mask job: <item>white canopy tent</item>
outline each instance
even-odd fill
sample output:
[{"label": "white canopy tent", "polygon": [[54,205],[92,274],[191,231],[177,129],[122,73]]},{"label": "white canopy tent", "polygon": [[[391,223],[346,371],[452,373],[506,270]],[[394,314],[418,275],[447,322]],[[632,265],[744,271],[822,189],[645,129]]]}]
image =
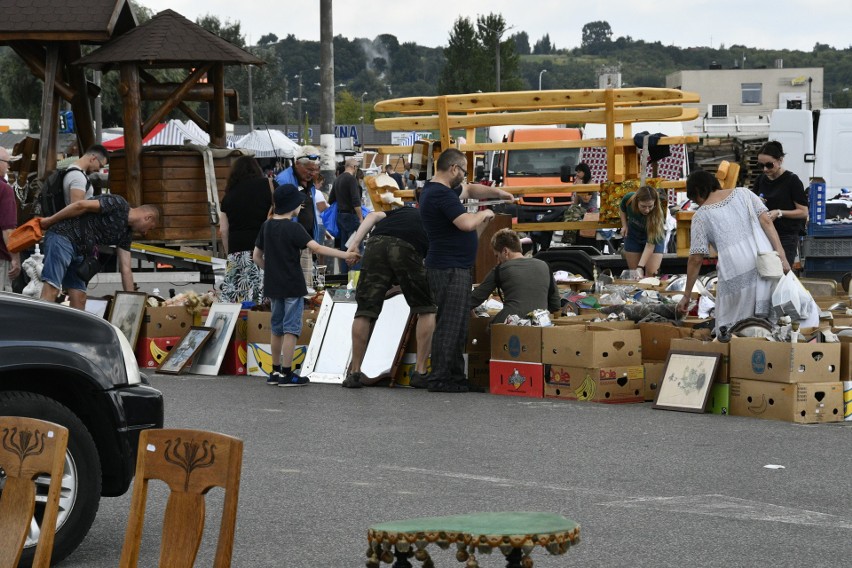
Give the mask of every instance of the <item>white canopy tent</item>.
[{"label": "white canopy tent", "polygon": [[255,130],[246,135],[235,142],[236,149],[244,149],[253,152],[256,157],[261,158],[279,157],[280,158],[293,158],[300,147],[297,143],[292,140],[279,130],[269,129]]}]

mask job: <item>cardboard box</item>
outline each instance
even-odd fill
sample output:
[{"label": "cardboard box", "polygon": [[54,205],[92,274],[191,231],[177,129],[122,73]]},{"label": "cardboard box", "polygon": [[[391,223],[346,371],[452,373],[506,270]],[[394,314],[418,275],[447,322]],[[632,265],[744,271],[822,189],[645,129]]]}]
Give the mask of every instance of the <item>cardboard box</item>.
[{"label": "cardboard box", "polygon": [[730,413],[735,416],[743,416],[800,423],[826,423],[843,421],[843,390],[841,381],[788,384],[732,378],[730,385]]},{"label": "cardboard box", "polygon": [[590,368],[640,365],[642,361],[641,349],[641,336],[639,330],[624,330],[608,328],[603,326],[550,326],[542,329],[542,363],[562,366]]},{"label": "cardboard box", "polygon": [[[533,363],[514,361],[491,360],[490,365],[490,392],[496,394],[537,398],[543,398],[544,380],[544,366],[540,363]],[[510,327],[525,327],[523,326],[506,326]]]},{"label": "cardboard box", "polygon": [[[695,332],[692,328],[678,327],[670,324],[660,323],[644,323],[639,325],[641,336],[642,358],[645,360],[654,360],[663,361],[667,360],[672,340],[682,338],[693,337]],[[709,338],[709,330],[705,333]]]},{"label": "cardboard box", "polygon": [[784,343],[767,341],[763,339],[734,337],[731,341],[730,354],[730,378],[742,378],[783,383],[816,383],[840,380],[839,370],[840,366],[840,343]]},{"label": "cardboard box", "polygon": [[659,390],[666,366],[666,362],[658,361],[643,361],[645,377],[644,382],[644,400],[652,402],[656,400],[656,397]]},{"label": "cardboard box", "polygon": [[686,351],[706,353],[719,353],[721,356],[714,378],[714,383],[729,383],[730,377],[730,343],[723,343],[716,341],[703,341],[699,339],[691,338],[672,339],[670,346],[671,351]]},{"label": "cardboard box", "polygon": [[156,369],[165,359],[171,349],[179,343],[182,338],[180,335],[175,337],[140,337],[136,346],[136,357],[138,365],[142,369]]},{"label": "cardboard box", "polygon": [[[246,351],[247,352],[246,363],[246,375],[251,376],[268,377],[272,370],[272,364],[271,347],[269,343],[248,343]],[[294,352],[293,365],[294,370],[300,369],[305,357],[307,346],[301,345],[297,345]]]},{"label": "cardboard box", "polygon": [[468,382],[472,385],[485,388],[488,393],[490,390],[490,353],[470,353],[466,355],[467,361],[467,376]]},{"label": "cardboard box", "polygon": [[709,395],[707,405],[707,411],[713,414],[722,415],[728,415],[730,412],[730,384],[717,383],[712,385]]},{"label": "cardboard box", "polygon": [[188,312],[184,306],[164,306],[160,307],[146,307],[146,312],[143,321],[139,336],[148,338],[181,337],[185,335],[193,324],[193,316]]},{"label": "cardboard box", "polygon": [[838,336],[840,343],[840,364],[839,377],[841,381],[847,381],[852,380],[852,337],[842,336]]},{"label": "cardboard box", "polygon": [[644,369],[642,365],[635,366],[590,368],[564,367],[551,365],[545,385],[544,394],[545,398],[557,398],[572,400],[608,403],[631,403],[644,402]]},{"label": "cardboard box", "polygon": [[502,361],[512,361],[536,363],[542,363],[542,329],[552,329],[533,326],[518,326],[502,324],[491,325],[491,358]]},{"label": "cardboard box", "polygon": [[[233,375],[242,376],[247,374],[247,341],[232,340],[229,343],[219,371],[219,375]],[[242,323],[246,323],[241,318]]]},{"label": "cardboard box", "polygon": [[492,320],[490,317],[471,317],[469,323],[465,349],[465,353],[484,353],[489,354],[491,350],[491,346],[490,335],[488,327]]},{"label": "cardboard box", "polygon": [[247,318],[247,332],[246,337],[248,343],[263,344],[269,344],[271,336],[271,325],[270,320],[272,312],[249,311]]}]

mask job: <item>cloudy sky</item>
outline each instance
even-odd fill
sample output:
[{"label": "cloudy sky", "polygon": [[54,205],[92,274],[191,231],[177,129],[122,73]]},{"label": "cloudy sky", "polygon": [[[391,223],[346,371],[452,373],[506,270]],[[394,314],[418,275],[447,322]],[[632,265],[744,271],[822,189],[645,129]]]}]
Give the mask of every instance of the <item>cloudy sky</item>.
[{"label": "cloudy sky", "polygon": [[[849,28],[852,17],[852,3],[847,0],[776,0],[772,2],[755,2],[724,0],[683,0],[679,2],[628,0],[603,0],[582,3],[576,0],[429,0],[425,3],[379,0],[363,2],[337,0],[334,5],[334,34],[351,38],[393,34],[402,42],[409,41],[429,47],[445,46],[454,21],[460,16],[475,20],[476,15],[501,14],[512,28],[510,32],[527,31],[531,45],[547,33],[557,48],[579,47],[582,27],[589,22],[601,20],[609,22],[615,38],[623,36],[682,47],[744,45],[750,48],[811,50],[817,41],[841,49],[852,45]],[[290,33],[303,40],[319,40],[319,0],[264,2],[257,0],[138,0],[155,13],[169,7],[191,20],[209,13],[223,20],[238,21],[250,44],[269,32],[283,38]]]}]

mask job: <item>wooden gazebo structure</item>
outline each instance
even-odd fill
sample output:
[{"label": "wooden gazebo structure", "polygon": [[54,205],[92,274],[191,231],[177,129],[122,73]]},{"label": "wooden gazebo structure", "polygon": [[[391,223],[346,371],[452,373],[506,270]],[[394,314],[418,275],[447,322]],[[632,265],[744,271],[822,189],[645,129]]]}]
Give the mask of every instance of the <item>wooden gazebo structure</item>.
[{"label": "wooden gazebo structure", "polygon": [[[119,91],[123,101],[125,140],[125,171],[126,195],[129,202],[138,206],[142,201],[141,155],[143,138],[174,109],[179,109],[202,129],[210,134],[210,146],[225,147],[226,99],[230,100],[228,117],[233,121],[239,120],[237,92],[224,86],[224,65],[263,65],[262,60],[197,25],[172,10],[164,10],[148,21],[88,55],[77,60],[76,65],[108,70],[118,66],[120,73]],[[172,68],[187,70],[187,77],[181,83],[162,83],[149,73],[147,69]],[[185,101],[200,101],[208,103],[209,113],[206,119],[189,107]],[[147,119],[142,116],[142,100],[163,101]]]},{"label": "wooden gazebo structure", "polygon": [[[137,23],[128,0],[88,0],[84,2],[68,2],[64,0],[0,0],[0,45],[8,45],[20,56],[35,76],[44,81],[40,126],[41,136],[38,153],[38,177],[43,180],[56,166],[58,127],[60,98],[69,102],[76,118],[78,142],[81,149],[95,143],[91,101],[98,96],[99,89],[86,79],[83,68],[72,64],[82,56],[82,44],[95,45],[102,44],[135,28]],[[23,172],[31,170],[31,156],[26,153],[18,168]]]}]

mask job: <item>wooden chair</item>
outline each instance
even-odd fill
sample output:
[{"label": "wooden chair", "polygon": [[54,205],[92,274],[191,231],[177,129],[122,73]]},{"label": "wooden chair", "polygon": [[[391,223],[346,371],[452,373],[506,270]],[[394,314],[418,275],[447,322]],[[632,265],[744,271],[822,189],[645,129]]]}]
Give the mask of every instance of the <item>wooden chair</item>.
[{"label": "wooden chair", "polygon": [[225,492],[217,547],[214,562],[214,568],[227,568],[231,565],[242,461],[243,441],[232,437],[207,431],[175,429],[146,430],[141,433],[129,520],[120,562],[122,568],[137,567],[145,514],[148,483],[150,479],[159,479],[168,485],[170,492],[165,511],[161,542],[159,567],[188,568],[193,566],[201,543],[205,518],[205,494],[214,487],[223,487]]},{"label": "wooden chair", "polygon": [[737,163],[731,163],[726,160],[722,160],[719,165],[715,176],[719,182],[722,189],[731,189],[736,187],[740,170],[740,165]]},{"label": "wooden chair", "polygon": [[0,500],[0,568],[14,568],[18,565],[35,512],[36,492],[35,479],[41,475],[50,475],[50,484],[41,523],[37,546],[32,566],[36,568],[48,568],[52,554],[68,437],[68,430],[60,425],[36,419],[21,417],[1,416],[0,421],[0,466],[7,476]]}]

